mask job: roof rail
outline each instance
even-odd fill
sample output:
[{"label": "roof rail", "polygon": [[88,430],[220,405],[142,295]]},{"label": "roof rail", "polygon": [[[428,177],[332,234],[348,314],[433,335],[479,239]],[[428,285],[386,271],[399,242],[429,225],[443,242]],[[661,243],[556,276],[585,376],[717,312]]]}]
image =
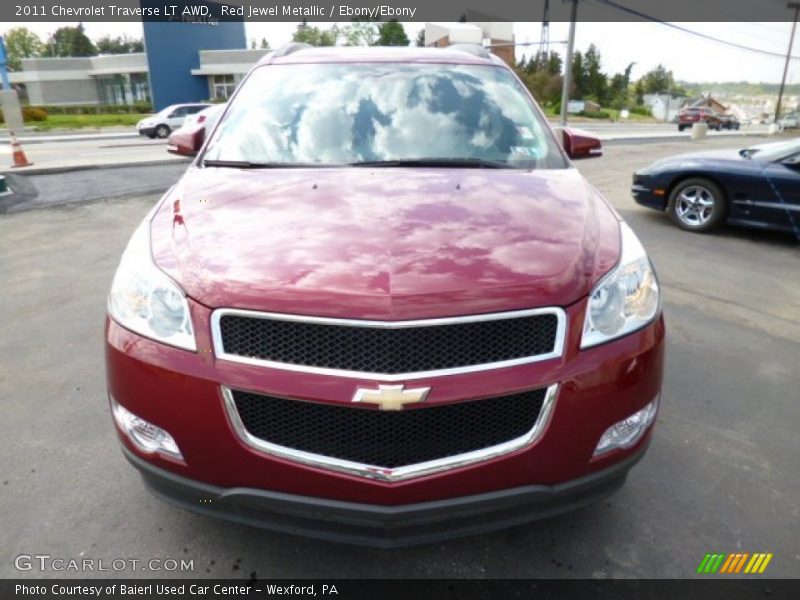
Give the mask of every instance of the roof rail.
[{"label": "roof rail", "polygon": [[301,50],[312,48],[313,46],[307,43],[297,42],[291,42],[278,47],[272,54],[272,58],[277,58],[290,55]]},{"label": "roof rail", "polygon": [[446,47],[449,49],[467,53],[482,58],[490,58],[491,56],[490,52],[484,47],[482,45],[470,43],[456,43]]}]

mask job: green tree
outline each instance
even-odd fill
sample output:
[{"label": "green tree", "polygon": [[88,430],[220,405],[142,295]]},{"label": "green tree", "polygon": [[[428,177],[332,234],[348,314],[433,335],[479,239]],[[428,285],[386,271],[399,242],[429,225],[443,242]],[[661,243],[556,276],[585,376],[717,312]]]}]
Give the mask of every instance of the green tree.
[{"label": "green tree", "polygon": [[260,44],[260,48],[263,49],[270,49],[270,46],[268,42],[265,37],[262,37]]},{"label": "green tree", "polygon": [[608,80],[606,74],[601,71],[601,56],[599,51],[595,45],[591,44],[584,56],[586,79],[586,93],[590,96],[602,106],[607,105],[609,100],[608,85]]},{"label": "green tree", "polygon": [[123,54],[143,51],[143,43],[141,39],[131,38],[126,35],[113,37],[107,35],[96,41],[96,49],[99,54]]},{"label": "green tree", "polygon": [[346,46],[369,46],[374,45],[379,34],[377,25],[374,21],[368,20],[355,20],[350,24],[345,26],[337,31],[343,39]]},{"label": "green tree", "polygon": [[86,36],[83,26],[80,22],[77,27],[62,27],[56,30],[49,38],[45,50],[44,55],[54,57],[63,57],[74,56],[78,57],[89,56],[93,56],[97,54],[97,49],[90,39]]},{"label": "green tree", "polygon": [[4,37],[7,53],[7,64],[10,71],[17,71],[21,70],[21,59],[26,58],[37,57],[43,54],[45,47],[41,40],[34,32],[24,27],[16,27],[7,31]]},{"label": "green tree", "polygon": [[571,97],[581,101],[588,94],[588,78],[585,67],[582,53],[577,51],[573,54],[572,75],[572,88]]},{"label": "green tree", "polygon": [[547,68],[548,72],[552,75],[556,75],[560,76],[562,71],[562,66],[563,62],[560,56],[557,52],[551,51],[549,57],[547,61]]},{"label": "green tree", "polygon": [[395,20],[391,20],[381,24],[378,29],[378,38],[375,45],[382,46],[408,46],[410,41],[402,24]]},{"label": "green tree", "polygon": [[618,73],[613,76],[609,84],[609,91],[610,103],[613,108],[620,109],[625,108],[629,103],[630,79],[631,71],[636,62],[630,62],[623,73]]},{"label": "green tree", "polygon": [[334,28],[327,30],[322,30],[315,26],[309,26],[305,20],[298,25],[293,35],[293,42],[307,43],[313,46],[332,46],[336,44],[338,34],[338,30]]},{"label": "green tree", "polygon": [[657,67],[646,73],[640,80],[642,82],[644,93],[653,94],[667,93],[673,91],[675,84],[672,71],[668,71],[661,63]]},{"label": "green tree", "polygon": [[424,47],[425,45],[425,32],[424,28],[418,32],[415,44],[416,44],[417,47]]},{"label": "green tree", "polygon": [[644,99],[645,89],[643,79],[639,79],[636,84],[634,90],[636,101],[636,106],[642,106],[644,103]]}]

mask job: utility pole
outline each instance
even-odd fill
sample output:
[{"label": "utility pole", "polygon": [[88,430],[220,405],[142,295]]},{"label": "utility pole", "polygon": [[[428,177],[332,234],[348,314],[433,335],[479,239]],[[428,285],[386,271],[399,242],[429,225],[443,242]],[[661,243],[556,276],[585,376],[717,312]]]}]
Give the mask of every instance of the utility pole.
[{"label": "utility pole", "polygon": [[567,123],[567,111],[572,80],[572,61],[574,46],[575,31],[577,16],[578,0],[568,0],[572,2],[570,22],[570,26],[565,64],[565,69],[562,92],[560,118],[560,126],[564,127]]},{"label": "utility pole", "polygon": [[786,7],[795,10],[794,17],[785,64],[777,102],[775,114],[775,120],[776,124],[780,117],[781,107],[784,91],[791,55],[798,17],[800,13],[800,3],[796,2],[790,2]]},{"label": "utility pole", "polygon": [[550,22],[549,17],[549,0],[545,0],[540,43],[540,52],[549,60],[549,26]]}]

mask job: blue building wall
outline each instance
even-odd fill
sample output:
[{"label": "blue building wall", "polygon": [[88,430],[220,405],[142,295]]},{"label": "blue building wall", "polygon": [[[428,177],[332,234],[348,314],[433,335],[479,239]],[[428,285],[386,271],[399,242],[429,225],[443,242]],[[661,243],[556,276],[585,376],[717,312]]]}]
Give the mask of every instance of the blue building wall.
[{"label": "blue building wall", "polygon": [[[154,110],[158,111],[171,104],[207,100],[210,95],[206,76],[193,76],[190,71],[199,67],[199,50],[234,49],[247,49],[244,22],[222,22],[212,25],[204,23],[181,22],[178,17],[173,21],[143,21],[145,50],[147,55],[151,96]],[[148,0],[141,0],[142,7],[148,5]]]}]

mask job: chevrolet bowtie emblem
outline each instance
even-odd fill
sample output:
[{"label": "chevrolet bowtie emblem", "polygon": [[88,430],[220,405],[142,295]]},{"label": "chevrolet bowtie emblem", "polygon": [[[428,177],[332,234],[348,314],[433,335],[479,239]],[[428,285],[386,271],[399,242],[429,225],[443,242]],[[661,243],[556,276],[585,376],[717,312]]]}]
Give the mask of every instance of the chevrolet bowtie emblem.
[{"label": "chevrolet bowtie emblem", "polygon": [[401,410],[405,404],[409,404],[418,403],[424,401],[430,391],[430,387],[410,389],[404,389],[404,385],[379,385],[377,390],[373,389],[358,388],[353,398],[353,402],[361,402],[379,405],[381,410]]}]

